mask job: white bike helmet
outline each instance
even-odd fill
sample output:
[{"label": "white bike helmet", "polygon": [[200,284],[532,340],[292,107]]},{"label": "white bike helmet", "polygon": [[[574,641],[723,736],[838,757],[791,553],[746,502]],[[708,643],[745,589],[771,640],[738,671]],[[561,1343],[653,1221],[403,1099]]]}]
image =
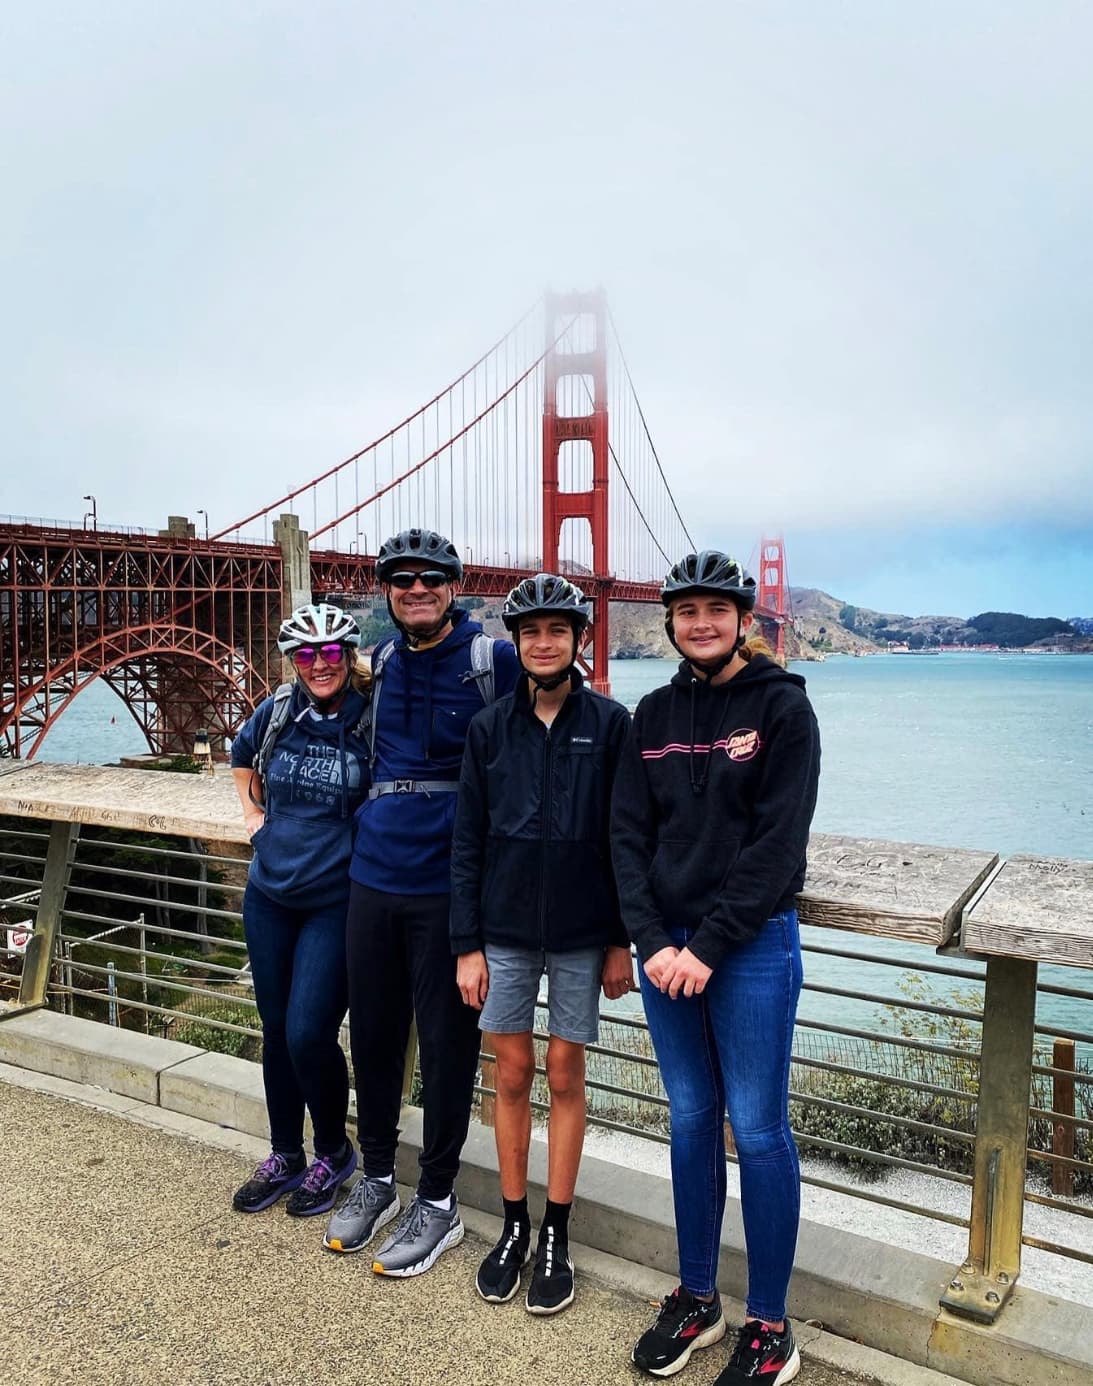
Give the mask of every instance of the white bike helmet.
[{"label": "white bike helmet", "polygon": [[282,655],[289,655],[302,646],[332,643],[359,647],[361,639],[359,627],[351,615],[336,605],[323,602],[316,604],[307,604],[297,609],[280,625],[277,644]]}]

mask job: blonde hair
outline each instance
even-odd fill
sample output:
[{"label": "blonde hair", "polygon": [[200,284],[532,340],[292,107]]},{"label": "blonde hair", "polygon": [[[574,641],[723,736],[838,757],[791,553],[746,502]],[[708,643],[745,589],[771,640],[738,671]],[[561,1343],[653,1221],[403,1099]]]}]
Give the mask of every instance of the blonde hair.
[{"label": "blonde hair", "polygon": [[349,685],[365,696],[370,693],[373,682],[373,675],[369,662],[360,660],[358,647],[353,646],[346,646],[346,657],[349,667]]}]

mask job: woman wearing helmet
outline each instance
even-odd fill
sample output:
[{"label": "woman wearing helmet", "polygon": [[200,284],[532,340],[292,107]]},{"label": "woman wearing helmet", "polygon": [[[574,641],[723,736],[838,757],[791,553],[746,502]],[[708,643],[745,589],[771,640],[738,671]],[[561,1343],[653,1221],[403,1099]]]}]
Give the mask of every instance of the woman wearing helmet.
[{"label": "woman wearing helmet", "polygon": [[687,555],[666,577],[662,591],[668,636],[684,658],[670,683],[641,699],[635,714],[633,740],[618,771],[612,809],[612,849],[624,920],[639,953],[643,1001],[670,1105],[672,1168],[681,1282],[633,1349],[633,1362],[655,1376],[681,1371],[694,1349],[711,1345],[726,1334],[715,1280],[727,1185],[722,1121],[727,1108],[739,1159],[741,1206],[748,1260],[747,1315],[718,1386],[760,1378],[777,1386],[797,1376],[801,1362],[785,1313],[799,1219],[799,1169],[788,1121],[788,1076],[802,964],[794,897],[803,885],[809,828],[816,800],[820,750],[816,722],[801,679],[746,643],[756,597],[755,582],[734,560],[717,550]]},{"label": "woman wearing helmet", "polygon": [[548,1045],[545,1065],[550,1094],[547,1201],[525,1304],[530,1313],[549,1316],[567,1307],[574,1298],[573,1264],[569,1255],[568,1221],[585,1133],[585,1046],[597,1039],[600,991],[614,999],[633,987],[632,961],[609,865],[608,830],[611,786],[622,746],[630,732],[625,708],[585,687],[575,661],[592,610],[579,589],[561,575],[539,574],[521,581],[506,597],[501,617],[512,635],[525,676],[513,692],[473,718],[463,759],[452,853],[451,946],[458,958],[457,981],[465,1003],[481,1012],[480,1027],[493,1040],[497,1071],[495,1128],[505,1220],[500,1239],[478,1269],[475,1286],[486,1301],[499,1304],[514,1297],[531,1250],[527,1176],[535,1054],[531,1035],[541,975],[548,977]]},{"label": "woman wearing helmet", "polygon": [[[345,931],[354,812],[368,788],[368,748],[359,726],[366,707],[370,674],[355,662],[361,634],[351,615],[331,604],[321,603],[301,607],[280,625],[278,648],[292,662],[296,680],[262,702],[233,742],[231,763],[253,852],[243,904],[244,926],[257,1005],[263,1026],[263,1075],[271,1133],[271,1152],[232,1198],[239,1212],[258,1212],[289,1193],[286,1211],[296,1217],[327,1212],[358,1159],[347,1135],[348,1075],[338,1036],[347,1006]],[[303,1147],[305,1108],[313,1122],[315,1159],[308,1166]]]}]

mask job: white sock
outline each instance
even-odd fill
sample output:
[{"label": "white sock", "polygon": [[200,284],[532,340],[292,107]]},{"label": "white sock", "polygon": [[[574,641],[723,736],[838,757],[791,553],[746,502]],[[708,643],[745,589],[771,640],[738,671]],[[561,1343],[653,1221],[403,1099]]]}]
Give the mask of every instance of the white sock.
[{"label": "white sock", "polygon": [[371,1176],[375,1181],[384,1183],[389,1186],[393,1185],[394,1179],[394,1173],[384,1176]]},{"label": "white sock", "polygon": [[441,1211],[450,1212],[453,1206],[453,1195],[449,1194],[446,1198],[438,1200],[423,1199],[422,1201],[429,1205]]}]

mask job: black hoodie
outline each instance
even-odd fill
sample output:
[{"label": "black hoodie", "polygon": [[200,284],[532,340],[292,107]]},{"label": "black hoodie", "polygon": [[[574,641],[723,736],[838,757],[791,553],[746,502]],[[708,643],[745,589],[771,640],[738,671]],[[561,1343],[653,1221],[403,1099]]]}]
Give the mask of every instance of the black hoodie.
[{"label": "black hoodie", "polygon": [[673,943],[668,930],[678,926],[696,931],[687,946],[705,964],[714,968],[732,947],[755,936],[770,916],[790,907],[803,884],[809,828],[816,801],[820,754],[818,727],[801,678],[757,653],[736,676],[717,686],[696,678],[685,660],[669,684],[643,697],[634,715],[634,736],[625,749],[617,772],[612,805],[612,852],[624,923],[643,961]]}]

